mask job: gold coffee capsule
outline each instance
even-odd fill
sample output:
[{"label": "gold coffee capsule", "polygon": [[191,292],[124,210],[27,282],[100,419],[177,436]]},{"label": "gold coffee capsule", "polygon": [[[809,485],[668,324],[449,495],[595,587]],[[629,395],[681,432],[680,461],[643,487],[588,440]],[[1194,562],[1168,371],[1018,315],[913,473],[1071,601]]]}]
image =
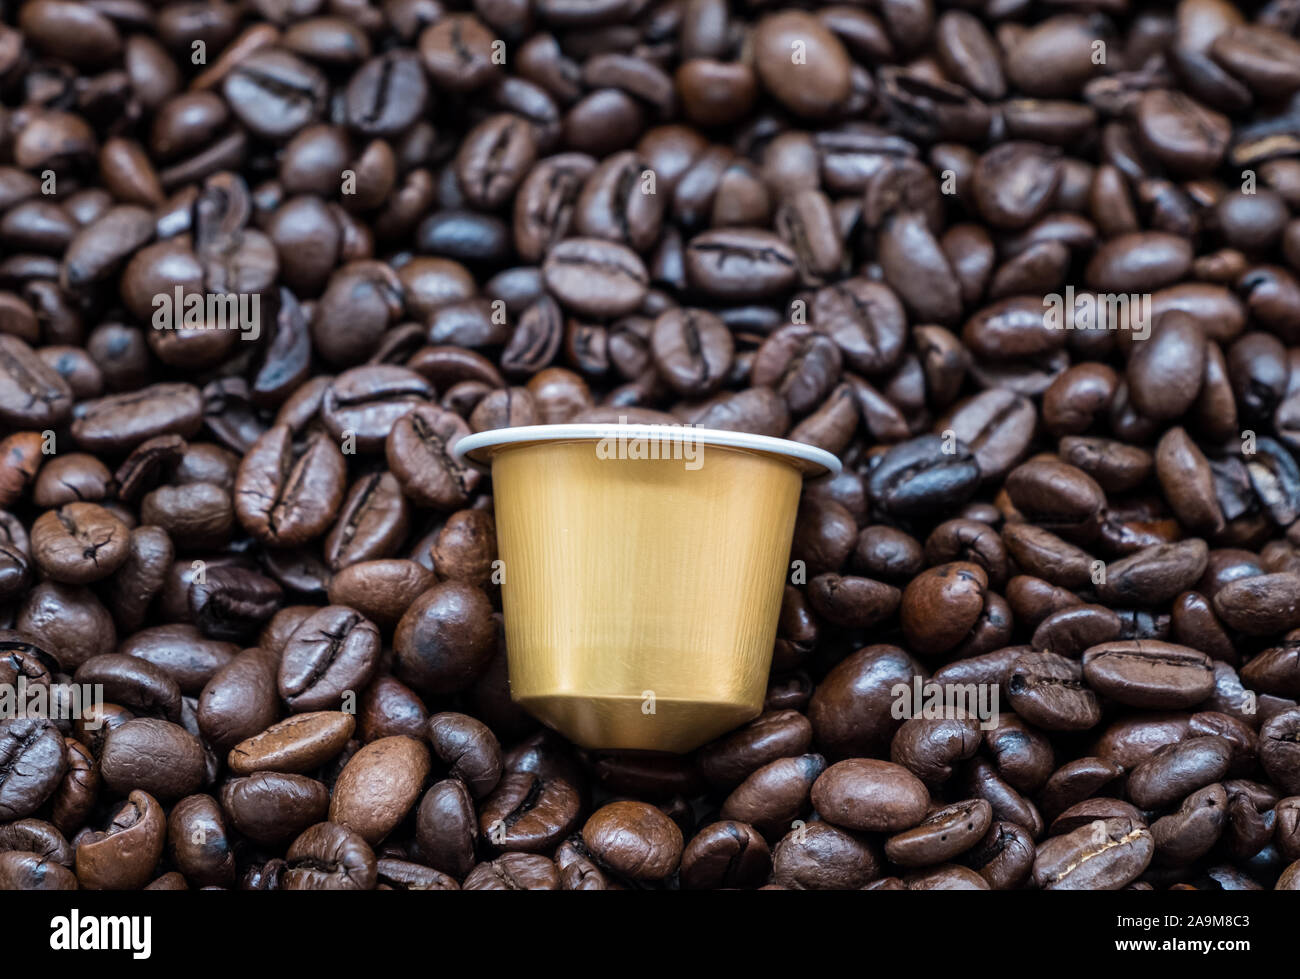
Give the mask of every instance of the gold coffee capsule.
[{"label": "gold coffee capsule", "polygon": [[570,424],[492,430],[465,437],[454,448],[457,458],[491,465],[511,693],[532,714],[579,745],[590,748],[687,752],[761,713],[803,478],[840,471],[836,457],[812,446],[769,437],[672,425]]}]

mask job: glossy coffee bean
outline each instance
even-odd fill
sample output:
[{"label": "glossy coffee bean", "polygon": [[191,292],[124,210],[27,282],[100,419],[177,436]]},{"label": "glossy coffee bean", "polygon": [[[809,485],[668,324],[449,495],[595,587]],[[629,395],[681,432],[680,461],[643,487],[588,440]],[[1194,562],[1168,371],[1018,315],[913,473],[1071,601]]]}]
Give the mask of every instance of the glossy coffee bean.
[{"label": "glossy coffee bean", "polygon": [[1044,889],[1086,889],[1119,890],[1137,878],[1151,861],[1155,848],[1151,832],[1146,826],[1124,818],[1097,819],[1064,835],[1055,836],[1040,847],[1034,861],[1033,874],[1035,882]]},{"label": "glossy coffee bean", "polygon": [[833,765],[820,776],[813,788],[812,799],[819,813],[830,822],[847,829],[881,832],[895,832],[913,827],[924,817],[928,801],[928,793],[921,782],[902,766],[870,759],[851,759]]},{"label": "glossy coffee bean", "polygon": [[683,848],[681,832],[674,823],[658,810],[644,803],[616,802],[605,806],[595,812],[583,827],[582,837],[592,855],[616,872],[637,880],[659,880],[673,872],[679,863]]},{"label": "glossy coffee bean", "polygon": [[361,615],[345,606],[327,606],[306,619],[288,640],[279,665],[278,688],[280,695],[295,712],[334,709],[348,693],[354,695],[368,683],[378,665],[380,642],[378,629]]}]

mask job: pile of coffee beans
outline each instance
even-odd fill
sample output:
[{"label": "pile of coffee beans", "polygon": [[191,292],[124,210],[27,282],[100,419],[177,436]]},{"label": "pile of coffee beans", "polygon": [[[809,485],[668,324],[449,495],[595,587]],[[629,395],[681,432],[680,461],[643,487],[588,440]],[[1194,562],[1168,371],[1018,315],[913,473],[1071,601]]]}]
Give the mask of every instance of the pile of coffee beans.
[{"label": "pile of coffee beans", "polygon": [[[872,0],[818,6],[756,0],[14,0],[0,18],[0,708],[0,888],[450,889],[959,888],[1300,889],[1300,45],[1300,6],[1290,0]],[[622,418],[779,435],[836,452],[845,472],[808,484],[799,514],[764,714],[687,757],[578,750],[509,701],[490,478],[454,460],[456,440],[487,428]]]}]

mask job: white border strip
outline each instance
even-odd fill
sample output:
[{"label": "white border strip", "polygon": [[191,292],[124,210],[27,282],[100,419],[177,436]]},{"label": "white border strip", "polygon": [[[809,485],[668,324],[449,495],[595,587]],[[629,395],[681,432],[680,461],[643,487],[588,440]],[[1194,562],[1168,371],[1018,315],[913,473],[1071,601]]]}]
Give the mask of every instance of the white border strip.
[{"label": "white border strip", "polygon": [[781,438],[737,432],[680,425],[596,423],[525,426],[491,430],[469,435],[459,440],[452,449],[455,461],[486,462],[470,455],[485,449],[512,444],[578,440],[598,440],[609,437],[652,437],[661,441],[692,441],[701,444],[757,451],[807,463],[826,472],[810,471],[808,476],[837,475],[843,470],[840,460],[834,455],[817,447]]}]

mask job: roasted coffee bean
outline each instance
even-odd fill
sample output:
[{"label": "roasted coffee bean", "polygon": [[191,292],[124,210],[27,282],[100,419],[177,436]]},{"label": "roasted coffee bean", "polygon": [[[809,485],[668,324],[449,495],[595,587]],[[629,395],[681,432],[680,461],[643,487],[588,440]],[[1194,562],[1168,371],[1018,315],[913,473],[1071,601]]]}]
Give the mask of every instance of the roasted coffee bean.
[{"label": "roasted coffee bean", "polygon": [[544,771],[506,771],[493,792],[480,803],[479,829],[497,848],[508,850],[547,851],[576,828],[580,820],[582,805],[581,797],[575,786],[562,777],[553,777]]},{"label": "roasted coffee bean", "polygon": [[[799,115],[816,118],[828,115],[848,99],[851,90],[850,61],[838,38],[811,14],[792,10],[766,16],[758,24],[755,35],[755,67],[764,86],[787,108]],[[807,48],[804,57],[791,57],[795,48]]]},{"label": "roasted coffee bean", "polygon": [[287,850],[282,886],[288,890],[372,890],[377,882],[377,862],[373,851],[360,836],[332,822],[320,822],[303,831]]},{"label": "roasted coffee bean", "polygon": [[508,853],[494,861],[477,865],[464,880],[462,886],[464,890],[560,890],[559,869],[550,858],[535,854]]},{"label": "roasted coffee bean", "polygon": [[1168,744],[1158,749],[1131,772],[1127,784],[1128,797],[1137,805],[1145,809],[1153,809],[1165,806],[1208,784],[1219,780],[1226,774],[1230,758],[1230,744],[1217,736],[1189,737],[1178,744]]},{"label": "roasted coffee bean", "polygon": [[867,481],[867,489],[872,500],[889,513],[901,516],[907,516],[962,504],[973,494],[980,478],[980,471],[973,455],[961,442],[956,443],[954,452],[948,451],[948,446],[940,436],[920,436],[889,449],[871,471]]},{"label": "roasted coffee bean", "polygon": [[58,787],[67,766],[67,756],[63,740],[54,724],[42,718],[12,717],[0,721],[0,811],[5,821],[23,818],[35,812]]},{"label": "roasted coffee bean", "polygon": [[543,281],[561,304],[576,314],[601,318],[619,316],[633,311],[644,298],[648,282],[648,275],[640,258],[628,248],[619,244],[594,238],[572,238],[560,242],[550,249],[542,265]]},{"label": "roasted coffee bean", "polygon": [[343,497],[345,464],[340,450],[323,433],[309,436],[304,447],[298,448],[289,426],[277,425],[268,430],[249,450],[240,465],[234,488],[236,513],[245,529],[259,538],[280,546],[291,546],[304,543],[323,533],[333,518]]},{"label": "roasted coffee bean", "polygon": [[378,666],[381,643],[379,632],[375,625],[353,610],[343,606],[327,606],[307,618],[288,640],[279,664],[278,689],[280,695],[294,712],[334,709],[349,692],[355,694],[367,685]]},{"label": "roasted coffee bean", "polygon": [[979,799],[954,804],[937,810],[913,828],[890,837],[885,844],[885,855],[894,863],[903,866],[928,866],[946,861],[966,851],[983,838],[991,823],[993,811],[986,801]]},{"label": "roasted coffee bean", "polygon": [[398,549],[409,528],[410,511],[398,481],[391,473],[373,473],[363,477],[353,485],[344,502],[338,521],[327,536],[324,544],[326,559],[332,570],[339,571],[355,563],[389,556]]},{"label": "roasted coffee bean", "polygon": [[1252,635],[1263,635],[1285,631],[1300,626],[1300,575],[1288,572],[1256,575],[1230,582],[1216,592],[1213,598],[1214,610],[1226,625]]},{"label": "roasted coffee bean", "polygon": [[306,773],[319,768],[341,752],[354,731],[355,723],[353,715],[335,711],[319,711],[296,714],[239,743],[230,750],[227,761],[231,771],[238,775],[249,775],[259,771]]},{"label": "roasted coffee bean", "polygon": [[720,319],[703,310],[676,309],[667,311],[656,320],[651,337],[651,352],[656,368],[667,383],[683,395],[696,397],[708,394],[724,381],[732,362],[734,346],[732,336]]},{"label": "roasted coffee bean", "polygon": [[772,851],[772,878],[774,883],[790,889],[829,890],[858,890],[879,876],[881,861],[877,848],[862,835],[850,832],[826,822],[817,821],[792,830],[778,842]]},{"label": "roasted coffee bean", "polygon": [[1155,821],[1150,827],[1156,850],[1155,858],[1158,862],[1184,866],[1205,855],[1218,840],[1228,816],[1228,796],[1222,785],[1214,784],[1193,793],[1186,798],[1178,811]]},{"label": "roasted coffee bean", "polygon": [[136,718],[109,732],[100,754],[100,770],[104,785],[119,795],[137,786],[162,802],[169,802],[200,789],[205,777],[205,758],[200,740],[178,724],[155,718]]},{"label": "roasted coffee bean", "polygon": [[202,395],[198,388],[185,383],[161,383],[128,392],[79,403],[74,410],[71,431],[74,442],[88,450],[116,454],[128,451],[154,437],[173,434],[186,438],[196,435],[203,421]]},{"label": "roasted coffee bean", "polygon": [[310,826],[325,818],[329,805],[329,788],[322,783],[302,775],[260,772],[248,777],[231,779],[223,783],[221,795],[222,807],[236,830],[258,843],[272,845],[286,842]]},{"label": "roasted coffee bean", "polygon": [[273,613],[283,599],[282,589],[273,581],[260,574],[236,567],[210,569],[203,581],[192,582],[189,592],[189,604],[194,621],[204,635],[215,639],[236,640],[252,635]]},{"label": "roasted coffee bean", "polygon": [[1054,772],[1043,787],[1039,800],[1045,816],[1054,819],[1079,801],[1088,797],[1123,774],[1123,768],[1115,762],[1095,757],[1083,757],[1067,763]]},{"label": "roasted coffee bean", "polygon": [[435,715],[430,719],[428,733],[429,739],[438,758],[447,765],[450,773],[466,782],[475,798],[487,795],[495,787],[501,775],[500,745],[486,725],[466,715],[447,712]]},{"label": "roasted coffee bean", "polygon": [[889,740],[899,724],[890,711],[896,696],[893,689],[898,685],[909,686],[922,672],[921,667],[902,648],[886,645],[866,646],[840,662],[818,685],[808,706],[808,714],[816,740],[837,754],[851,755],[877,751]]},{"label": "roasted coffee bean", "polygon": [[464,504],[478,483],[480,477],[477,471],[456,461],[451,454],[456,441],[469,433],[469,428],[459,416],[432,406],[422,406],[407,413],[393,425],[387,438],[386,449],[390,468],[402,486],[403,492],[419,505],[449,510]]},{"label": "roasted coffee bean", "polygon": [[140,715],[156,716],[176,723],[181,719],[182,697],[180,686],[165,669],[144,659],[122,654],[106,654],[89,658],[79,665],[73,677],[77,684],[101,684],[104,698],[109,702],[120,705]]},{"label": "roasted coffee bean", "polygon": [[280,708],[276,686],[278,657],[259,648],[244,651],[229,663],[218,669],[201,691],[197,712],[199,728],[205,740],[218,751],[227,751],[236,744],[261,732],[277,720]]},{"label": "roasted coffee bean", "polygon": [[1152,834],[1145,825],[1127,818],[1105,818],[1096,820],[1063,835],[1055,836],[1039,847],[1033,866],[1034,882],[1043,889],[1077,889],[1120,890],[1137,878],[1151,862],[1155,849]]},{"label": "roasted coffee bean", "polygon": [[720,299],[767,297],[785,291],[793,285],[798,274],[796,254],[779,236],[765,230],[746,228],[713,230],[701,233],[688,242],[685,252],[686,271],[691,283],[709,296]]},{"label": "roasted coffee bean", "polygon": [[809,807],[809,794],[813,784],[825,769],[825,759],[816,753],[779,759],[763,766],[751,773],[724,801],[721,811],[723,818],[740,820],[752,824],[769,839],[782,834],[793,821],[805,814]]},{"label": "roasted coffee bean", "polygon": [[620,875],[636,880],[661,880],[676,870],[684,850],[681,830],[665,815],[653,806],[637,802],[613,802],[596,810],[583,826],[582,838],[593,857]]},{"label": "roasted coffee bean", "polygon": [[72,407],[71,391],[62,377],[40,359],[30,347],[19,338],[7,334],[0,334],[0,396],[0,417],[8,426],[40,430],[65,421]]},{"label": "roasted coffee bean", "polygon": [[127,558],[129,530],[111,511],[94,503],[69,503],[43,514],[31,527],[32,558],[43,573],[55,580],[78,585],[90,583],[109,576],[119,569]]},{"label": "roasted coffee bean", "polygon": [[713,782],[722,786],[735,786],[756,769],[776,759],[806,753],[812,739],[812,731],[808,720],[797,711],[782,710],[765,714],[729,735],[700,749],[698,763],[704,775]]},{"label": "roasted coffee bean", "polygon": [[162,808],[156,800],[143,790],[133,790],[126,801],[112,815],[105,830],[90,830],[79,836],[76,845],[75,870],[80,887],[91,890],[116,890],[139,889],[152,879],[159,859],[162,855],[166,836],[166,817]]},{"label": "roasted coffee bean", "polygon": [[77,890],[77,880],[73,872],[66,867],[49,861],[41,854],[28,851],[13,850],[0,853],[0,882],[6,890]]},{"label": "roasted coffee bean", "polygon": [[896,764],[902,765],[927,784],[939,784],[951,778],[958,763],[973,756],[980,746],[979,723],[972,717],[931,718],[914,716],[906,720],[894,735],[890,748],[890,759]]},{"label": "roasted coffee bean", "polygon": [[1096,725],[1102,715],[1095,693],[1085,685],[1080,664],[1054,653],[1025,653],[1016,660],[1007,674],[1005,689],[1012,707],[1028,722],[1044,729],[1058,731],[1085,730]]},{"label": "roasted coffee bean", "polygon": [[[1047,780],[1053,765],[1053,752],[1051,744],[1045,736],[1025,723],[1013,713],[1003,712],[993,717],[983,719],[979,726],[984,732],[984,740],[993,757],[999,776],[1018,791],[1029,793],[1037,792]],[[971,725],[968,719],[966,723],[968,730]]]},{"label": "roasted coffee bean", "polygon": [[491,604],[481,590],[462,582],[442,582],[419,596],[402,617],[396,628],[393,642],[398,661],[398,673],[419,690],[434,694],[452,693],[466,688],[485,667],[496,646],[496,628],[492,620]]},{"label": "roasted coffee bean", "polygon": [[354,832],[372,846],[385,838],[415,805],[429,771],[430,761],[428,749],[420,742],[406,736],[394,736],[379,739],[364,746],[348,760],[332,787],[329,816],[331,821]]},{"label": "roasted coffee bean", "polygon": [[913,579],[903,594],[900,616],[904,633],[910,646],[923,655],[936,655],[953,648],[969,633],[984,606],[988,579],[983,569],[977,565],[965,562],[954,562],[932,568]]},{"label": "roasted coffee bean", "polygon": [[999,821],[993,823],[985,837],[961,857],[962,863],[982,876],[992,889],[999,890],[1009,889],[1019,886],[1030,875],[1035,855],[1035,847],[1032,839],[1022,827],[1010,822]]},{"label": "roasted coffee bean", "polygon": [[1210,656],[1193,649],[1155,640],[1137,640],[1105,643],[1087,649],[1082,656],[1083,676],[1088,685],[1098,692],[1120,703],[1135,707],[1169,709],[1190,707],[1204,700],[1214,688],[1214,676]]},{"label": "roasted coffee bean", "polygon": [[831,766],[817,779],[812,791],[812,801],[818,812],[829,822],[847,829],[880,832],[896,832],[914,827],[923,820],[928,805],[929,795],[923,784],[903,766],[871,759],[850,759]]},{"label": "roasted coffee bean", "polygon": [[1258,747],[1259,760],[1266,773],[1288,794],[1300,793],[1300,775],[1297,775],[1296,760],[1300,747],[1300,709],[1290,708],[1276,714],[1261,726]]},{"label": "roasted coffee bean", "polygon": [[[341,374],[327,388],[321,404],[321,418],[330,434],[341,443],[352,445],[351,451],[376,452],[382,448],[386,437],[397,421],[417,406],[422,406],[433,394],[432,386],[414,370],[387,364],[354,368]],[[351,434],[351,443],[345,442]]]},{"label": "roasted coffee bean", "polygon": [[733,888],[753,887],[767,878],[772,866],[772,855],[766,842],[752,826],[735,821],[722,821],[705,826],[686,845],[681,857],[680,877],[683,886],[692,889]]}]

